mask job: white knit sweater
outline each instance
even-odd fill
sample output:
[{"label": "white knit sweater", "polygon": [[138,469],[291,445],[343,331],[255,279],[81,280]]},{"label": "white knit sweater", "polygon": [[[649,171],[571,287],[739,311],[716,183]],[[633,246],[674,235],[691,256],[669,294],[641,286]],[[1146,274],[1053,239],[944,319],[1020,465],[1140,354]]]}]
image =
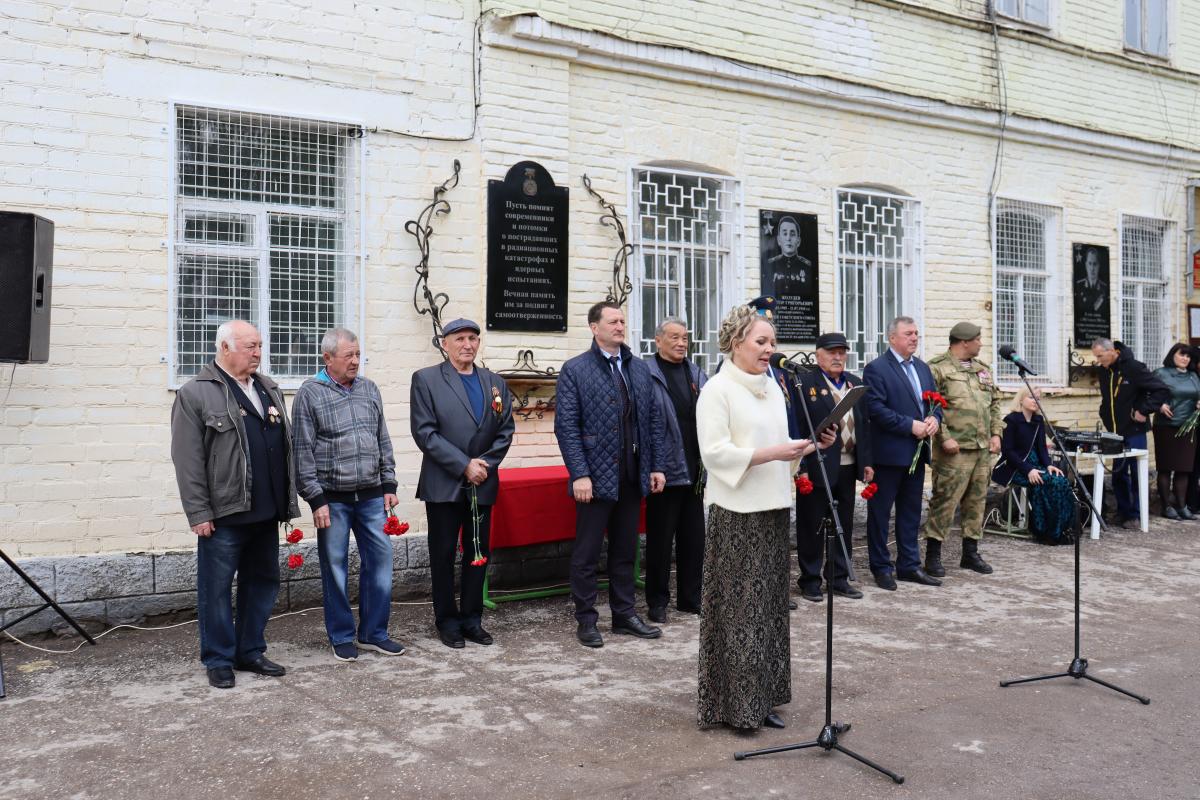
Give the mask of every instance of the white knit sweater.
[{"label": "white knit sweater", "polygon": [[697,405],[698,437],[701,457],[708,474],[705,503],[714,503],[730,511],[745,513],[792,507],[794,462],[773,461],[750,467],[753,451],[759,448],[789,441],[786,404],[783,395],[766,374],[754,375],[743,372],[728,358],[718,373],[709,379],[700,393]]}]

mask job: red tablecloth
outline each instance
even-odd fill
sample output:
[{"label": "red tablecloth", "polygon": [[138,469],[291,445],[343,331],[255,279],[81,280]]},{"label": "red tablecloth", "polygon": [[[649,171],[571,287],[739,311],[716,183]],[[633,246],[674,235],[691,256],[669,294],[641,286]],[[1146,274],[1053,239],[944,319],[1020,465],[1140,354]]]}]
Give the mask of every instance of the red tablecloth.
[{"label": "red tablecloth", "polygon": [[[503,468],[499,470],[499,494],[492,511],[490,545],[494,549],[574,539],[576,522],[575,503],[568,491],[568,472],[564,465],[543,467]],[[640,532],[645,528],[643,503],[642,518],[639,525]]]}]

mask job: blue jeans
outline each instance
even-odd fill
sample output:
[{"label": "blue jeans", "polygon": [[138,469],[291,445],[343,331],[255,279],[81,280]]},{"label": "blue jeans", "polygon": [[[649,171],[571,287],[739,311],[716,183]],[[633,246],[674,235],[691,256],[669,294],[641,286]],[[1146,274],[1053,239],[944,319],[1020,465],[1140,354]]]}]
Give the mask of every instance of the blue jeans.
[{"label": "blue jeans", "polygon": [[349,534],[353,530],[361,562],[359,595],[360,605],[357,640],[374,644],[389,638],[388,630],[393,576],[392,545],[388,536],[382,531],[387,517],[382,496],[349,503],[329,502],[330,528],[318,530],[318,548],[322,582],[325,625],[330,642],[334,646],[354,641],[356,637],[356,626],[347,589],[347,570]]},{"label": "blue jeans", "polygon": [[[198,538],[197,563],[197,596],[201,659],[206,668],[228,667],[253,661],[266,652],[265,629],[279,590],[279,554],[278,521],[269,520],[245,525],[217,526],[211,536]],[[237,579],[236,624],[231,594],[235,573]]]},{"label": "blue jeans", "polygon": [[[1118,459],[1114,461],[1112,475],[1112,486],[1117,508],[1117,515],[1125,519],[1140,519],[1139,487],[1137,459]],[[1147,449],[1147,433],[1124,436],[1125,449]]]}]

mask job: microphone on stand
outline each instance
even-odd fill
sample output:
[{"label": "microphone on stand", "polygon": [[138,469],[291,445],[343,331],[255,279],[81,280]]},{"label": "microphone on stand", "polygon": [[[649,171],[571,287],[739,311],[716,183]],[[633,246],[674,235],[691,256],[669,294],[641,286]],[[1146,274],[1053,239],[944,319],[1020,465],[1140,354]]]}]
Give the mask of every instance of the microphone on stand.
[{"label": "microphone on stand", "polygon": [[1000,357],[1016,366],[1021,371],[1034,376],[1039,374],[1018,356],[1014,347],[1007,345],[999,347],[998,353]]},{"label": "microphone on stand", "polygon": [[783,353],[775,352],[770,357],[770,364],[772,368],[784,371],[796,376],[811,372],[811,368],[800,365],[790,360]]}]

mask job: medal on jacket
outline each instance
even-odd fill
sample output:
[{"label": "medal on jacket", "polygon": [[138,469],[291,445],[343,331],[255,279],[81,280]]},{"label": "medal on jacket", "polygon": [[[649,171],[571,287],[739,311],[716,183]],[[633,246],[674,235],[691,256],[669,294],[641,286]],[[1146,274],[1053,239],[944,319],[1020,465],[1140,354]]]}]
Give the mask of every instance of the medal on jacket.
[{"label": "medal on jacket", "polygon": [[269,421],[272,423],[279,423],[279,413],[275,406],[271,405],[267,410]]},{"label": "medal on jacket", "polygon": [[500,392],[498,387],[492,386],[492,409],[496,415],[501,415],[503,408],[503,404]]},{"label": "medal on jacket", "polygon": [[248,415],[247,411],[243,408],[239,408],[240,415],[243,417],[249,416]]}]

